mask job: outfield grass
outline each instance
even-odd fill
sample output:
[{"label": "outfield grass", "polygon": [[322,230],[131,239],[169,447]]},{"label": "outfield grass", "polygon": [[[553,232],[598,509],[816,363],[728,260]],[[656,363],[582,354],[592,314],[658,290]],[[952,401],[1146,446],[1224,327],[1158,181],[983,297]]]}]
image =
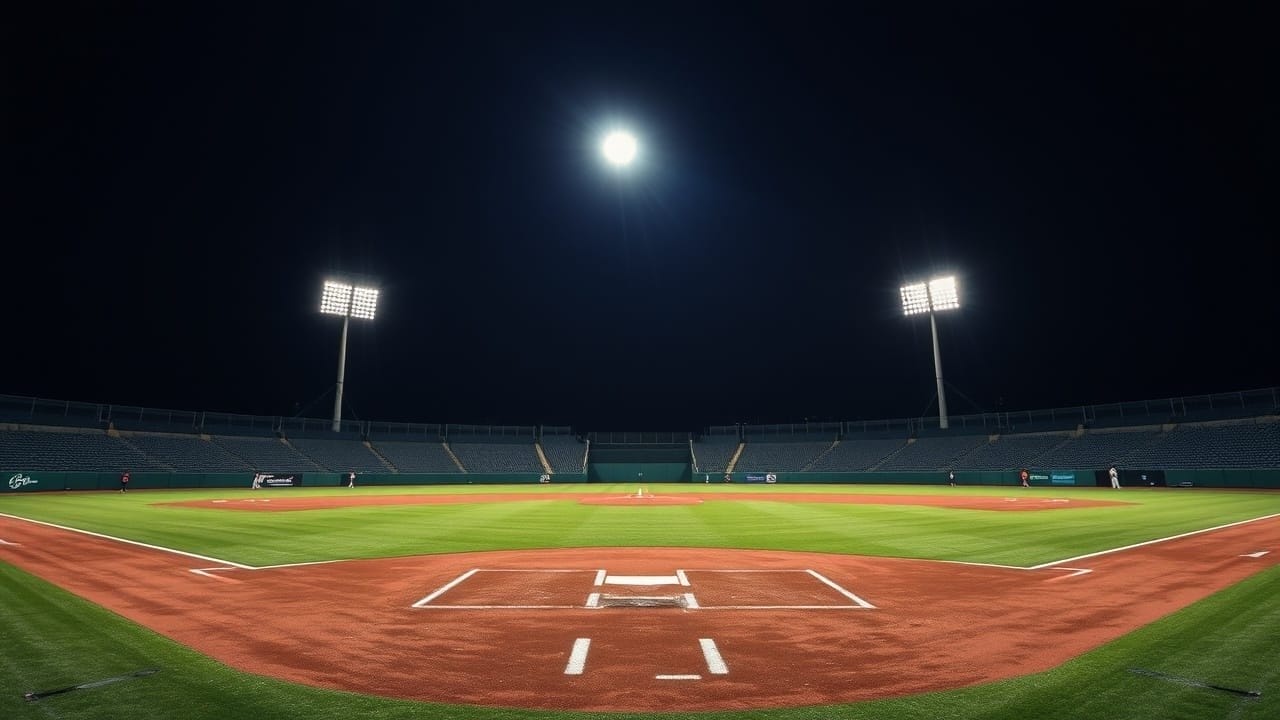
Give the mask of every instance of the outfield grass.
[{"label": "outfield grass", "polygon": [[[700,505],[638,508],[587,506],[568,500],[483,504],[392,506],[272,513],[165,507],[153,503],[206,498],[255,497],[242,490],[16,495],[0,497],[0,511],[254,565],[315,560],[496,549],[586,546],[696,546],[811,550],[1029,565],[1280,512],[1280,493],[1190,490],[1145,490],[815,486],[751,487],[653,486],[659,495],[677,492],[847,492],[893,494],[1020,494],[1126,500],[1133,506],[1028,512],[1000,512],[923,507],[778,503],[773,501],[709,501]],[[7,718],[269,718],[587,718],[588,714],[511,711],[414,703],[319,690],[239,673],[0,562],[0,717]],[[1280,568],[1274,568],[1052,671],[974,688],[847,706],[752,712],[636,715],[609,714],[613,717],[793,720],[932,718],[1280,718]],[[528,492],[547,497],[589,491],[622,494],[636,490],[632,485],[602,486],[301,489],[270,491],[294,495]],[[20,694],[105,678],[149,667],[162,668],[157,675],[27,703]],[[1127,672],[1132,667],[1264,693],[1258,700]]]}]

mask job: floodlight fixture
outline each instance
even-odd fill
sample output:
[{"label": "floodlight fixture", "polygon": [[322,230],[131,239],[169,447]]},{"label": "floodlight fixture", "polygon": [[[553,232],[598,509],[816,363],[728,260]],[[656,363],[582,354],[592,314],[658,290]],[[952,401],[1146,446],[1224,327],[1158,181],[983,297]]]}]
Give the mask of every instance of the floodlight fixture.
[{"label": "floodlight fixture", "polygon": [[930,318],[939,413],[939,424],[941,429],[949,428],[946,405],[946,401],[935,312],[960,308],[956,276],[950,275],[933,278],[928,281],[909,284],[900,287],[900,291],[904,315],[909,316],[928,313]]},{"label": "floodlight fixture", "polygon": [[321,299],[321,313],[343,316],[343,323],[340,346],[332,426],[332,431],[339,432],[341,425],[341,410],[343,395],[348,331],[351,317],[372,320],[375,316],[379,292],[376,288],[356,286],[348,283],[334,280],[326,280]]}]

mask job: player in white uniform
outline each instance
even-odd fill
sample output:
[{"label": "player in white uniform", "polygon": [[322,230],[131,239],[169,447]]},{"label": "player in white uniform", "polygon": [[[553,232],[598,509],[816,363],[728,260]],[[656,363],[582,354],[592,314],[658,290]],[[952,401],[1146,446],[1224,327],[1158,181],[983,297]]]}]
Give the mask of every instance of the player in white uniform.
[{"label": "player in white uniform", "polygon": [[1113,465],[1109,470],[1109,476],[1112,489],[1120,489],[1121,487],[1119,480],[1118,469]]}]

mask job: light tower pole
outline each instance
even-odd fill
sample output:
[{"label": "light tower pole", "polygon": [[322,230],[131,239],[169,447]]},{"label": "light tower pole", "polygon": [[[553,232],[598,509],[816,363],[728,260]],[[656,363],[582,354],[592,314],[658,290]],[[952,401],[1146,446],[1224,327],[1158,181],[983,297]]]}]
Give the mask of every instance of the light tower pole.
[{"label": "light tower pole", "polygon": [[379,291],[375,288],[354,286],[343,282],[329,280],[325,282],[322,296],[321,313],[343,316],[343,323],[339,353],[332,427],[333,432],[340,432],[348,333],[351,317],[372,320],[375,316]]},{"label": "light tower pole", "polygon": [[936,312],[950,310],[959,308],[957,284],[954,276],[946,276],[933,279],[926,283],[922,282],[905,285],[900,288],[904,315],[909,316],[925,313],[929,314],[930,320],[937,391],[940,428],[945,430],[949,428],[936,317]]}]

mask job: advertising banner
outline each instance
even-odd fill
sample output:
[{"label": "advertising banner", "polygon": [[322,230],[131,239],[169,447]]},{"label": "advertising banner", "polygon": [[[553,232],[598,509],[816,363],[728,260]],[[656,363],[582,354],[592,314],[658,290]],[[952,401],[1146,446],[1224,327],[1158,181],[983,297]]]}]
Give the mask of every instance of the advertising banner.
[{"label": "advertising banner", "polygon": [[776,474],[769,473],[771,474],[747,474],[744,480],[748,483],[762,483],[773,484],[777,482]]},{"label": "advertising banner", "polygon": [[254,475],[252,486],[254,489],[261,488],[295,487],[302,485],[303,473],[258,473]]},{"label": "advertising banner", "polygon": [[30,473],[17,472],[8,474],[7,482],[3,489],[5,492],[12,491],[31,491],[40,489],[38,480],[33,478]]}]

